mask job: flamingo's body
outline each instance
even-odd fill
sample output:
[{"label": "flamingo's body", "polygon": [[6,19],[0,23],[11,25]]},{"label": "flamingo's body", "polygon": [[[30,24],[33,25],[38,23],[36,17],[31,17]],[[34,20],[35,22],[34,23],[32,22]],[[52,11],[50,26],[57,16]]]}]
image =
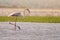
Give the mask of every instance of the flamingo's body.
[{"label": "flamingo's body", "polygon": [[[23,20],[23,17],[25,14],[25,10],[24,11],[24,15],[21,14],[20,12],[16,12],[12,13],[9,15],[8,14],[8,18],[10,16],[14,16],[12,17],[16,18],[15,23],[15,29],[16,31],[16,26],[20,29],[20,27],[16,25],[16,22],[18,16],[22,17]],[[26,9],[29,13],[30,13],[29,9]],[[11,24],[10,21],[9,24]]]},{"label": "flamingo's body", "polygon": [[7,16],[21,16],[21,13],[19,12],[14,12],[9,15]]},{"label": "flamingo's body", "polygon": [[15,29],[16,31],[16,26],[17,26],[20,31],[20,27],[16,25],[16,22],[18,16],[21,16],[21,13],[17,12],[13,12],[15,13],[11,13],[11,14],[7,16],[13,16],[13,18],[16,18],[15,23],[15,24],[12,24],[10,21],[9,24],[15,25]]}]

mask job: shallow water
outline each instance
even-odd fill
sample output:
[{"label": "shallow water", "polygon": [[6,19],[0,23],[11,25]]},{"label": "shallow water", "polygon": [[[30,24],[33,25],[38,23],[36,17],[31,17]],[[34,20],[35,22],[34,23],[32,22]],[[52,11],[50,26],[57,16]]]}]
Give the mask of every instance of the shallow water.
[{"label": "shallow water", "polygon": [[21,28],[21,30],[18,30],[18,27],[15,31],[14,29],[14,25],[7,24],[9,23],[7,22],[0,22],[0,40],[60,40],[60,23],[38,23],[24,22],[17,22],[17,26],[18,24]]}]

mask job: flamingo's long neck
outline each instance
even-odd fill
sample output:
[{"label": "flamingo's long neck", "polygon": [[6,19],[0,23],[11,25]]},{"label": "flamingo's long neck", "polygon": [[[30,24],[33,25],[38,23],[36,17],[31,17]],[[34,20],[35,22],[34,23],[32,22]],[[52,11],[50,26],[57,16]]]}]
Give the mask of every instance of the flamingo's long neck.
[{"label": "flamingo's long neck", "polygon": [[29,9],[25,9],[21,14],[22,21],[23,19],[24,21],[24,17],[28,15],[30,12],[30,10]]}]

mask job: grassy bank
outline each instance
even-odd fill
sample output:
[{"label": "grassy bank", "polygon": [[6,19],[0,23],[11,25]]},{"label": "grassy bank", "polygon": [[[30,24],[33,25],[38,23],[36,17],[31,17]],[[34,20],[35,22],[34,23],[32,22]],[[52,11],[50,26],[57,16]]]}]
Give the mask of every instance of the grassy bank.
[{"label": "grassy bank", "polygon": [[[39,22],[44,23],[42,22],[47,23],[60,23],[60,17],[52,17],[44,16],[46,17],[36,16],[27,16],[23,19],[25,20],[21,20],[21,18],[19,16],[17,22],[21,22],[19,21],[26,22]],[[14,22],[15,20],[15,18],[4,16],[0,16],[0,22],[6,22],[10,21]]]}]

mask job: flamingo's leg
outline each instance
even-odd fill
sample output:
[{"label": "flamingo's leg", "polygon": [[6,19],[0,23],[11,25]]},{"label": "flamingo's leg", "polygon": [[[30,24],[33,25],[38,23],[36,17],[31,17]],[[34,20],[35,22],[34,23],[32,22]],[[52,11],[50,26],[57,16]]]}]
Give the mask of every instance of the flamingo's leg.
[{"label": "flamingo's leg", "polygon": [[12,21],[10,19],[9,24],[14,25],[14,26],[14,30],[16,30],[16,26],[19,30],[21,29],[20,26],[16,25],[17,19],[19,17],[13,16],[12,17],[13,21],[15,21],[15,23],[14,24],[10,22]]},{"label": "flamingo's leg", "polygon": [[16,15],[15,19],[16,17],[15,21],[15,31],[17,26],[20,31],[21,28],[20,27],[16,25],[17,24],[16,21],[17,23],[17,19],[18,17]]},{"label": "flamingo's leg", "polygon": [[11,24],[13,18],[14,21],[14,17],[12,16],[11,15],[11,19],[8,19],[8,23]]},{"label": "flamingo's leg", "polygon": [[14,29],[16,30],[16,25],[17,17],[15,15],[15,23],[14,27],[15,25]]}]

